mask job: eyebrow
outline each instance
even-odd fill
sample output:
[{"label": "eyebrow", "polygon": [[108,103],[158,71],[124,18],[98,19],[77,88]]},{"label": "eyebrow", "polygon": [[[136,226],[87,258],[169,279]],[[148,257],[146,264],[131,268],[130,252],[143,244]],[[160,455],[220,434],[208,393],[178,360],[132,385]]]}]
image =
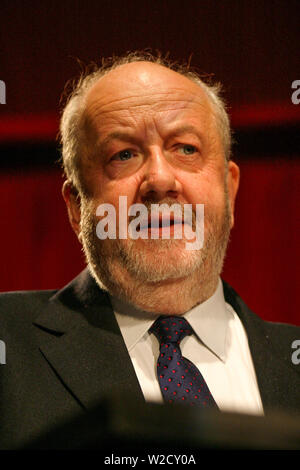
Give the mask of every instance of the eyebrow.
[{"label": "eyebrow", "polygon": [[[122,140],[131,143],[136,139],[135,136],[126,132],[116,131],[109,134],[101,141],[97,145],[98,150],[104,150],[111,141],[115,140]],[[169,136],[173,137],[175,136],[179,136],[186,133],[192,133],[196,135],[201,141],[203,137],[202,134],[195,126],[191,125],[185,125],[177,128],[171,129],[169,131]]]},{"label": "eyebrow", "polygon": [[116,140],[122,140],[127,142],[131,142],[133,141],[135,137],[134,136],[124,132],[116,131],[109,134],[102,140],[97,143],[97,148],[100,150],[104,150],[108,146],[111,141]]},{"label": "eyebrow", "polygon": [[199,129],[192,125],[185,125],[177,128],[175,128],[172,130],[170,130],[170,135],[174,136],[178,136],[187,133],[191,133],[196,134],[201,140],[203,136],[201,132]]}]

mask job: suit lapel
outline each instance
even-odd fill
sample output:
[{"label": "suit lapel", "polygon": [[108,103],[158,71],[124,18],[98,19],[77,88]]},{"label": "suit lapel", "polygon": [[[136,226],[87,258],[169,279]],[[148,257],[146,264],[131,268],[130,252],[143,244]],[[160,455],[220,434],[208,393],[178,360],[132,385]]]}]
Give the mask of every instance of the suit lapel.
[{"label": "suit lapel", "polygon": [[[267,323],[253,313],[229,285],[223,281],[225,300],[230,303],[240,318],[245,328],[256,374],[259,388],[264,409],[267,414],[269,411],[295,409],[299,406],[299,389],[296,385],[299,379],[295,372],[290,366],[289,362],[290,344],[288,346],[288,352],[284,355],[277,350]],[[283,342],[284,338],[279,338]]]},{"label": "suit lapel", "polygon": [[107,294],[99,288],[86,270],[72,282],[68,286],[51,298],[47,307],[35,322],[35,326],[39,329],[40,347],[41,352],[59,379],[79,403],[85,408],[91,408],[104,396],[115,391],[133,394],[143,401],[143,396],[131,361],[117,323]]}]

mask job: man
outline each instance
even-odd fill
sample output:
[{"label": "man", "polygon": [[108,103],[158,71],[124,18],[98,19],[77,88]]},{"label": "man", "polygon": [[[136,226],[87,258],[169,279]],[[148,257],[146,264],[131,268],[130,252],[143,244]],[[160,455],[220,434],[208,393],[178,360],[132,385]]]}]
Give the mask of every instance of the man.
[{"label": "man", "polygon": [[[2,369],[2,414],[4,447],[38,436],[76,413],[90,408],[102,397],[114,390],[121,394],[128,392],[147,401],[188,401],[193,392],[192,404],[212,405],[220,409],[261,415],[273,410],[292,412],[299,410],[299,369],[291,360],[291,343],[300,336],[298,327],[264,322],[253,314],[238,296],[220,277],[230,231],[234,222],[234,205],[239,183],[239,168],[230,158],[230,134],[229,121],[217,87],[208,85],[187,69],[177,68],[149,55],[130,54],[109,64],[80,80],[70,96],[61,120],[62,152],[66,180],[62,189],[71,224],[83,247],[89,268],[61,291],[5,294],[1,298],[1,333],[7,347],[7,364]],[[176,346],[172,339],[160,343],[161,325],[153,322],[170,321],[176,326],[187,320],[188,333]],[[169,220],[170,237],[164,238],[165,212],[157,210],[157,204],[170,206],[175,203],[184,212],[186,207],[192,207],[192,218],[178,220],[178,214]],[[204,206],[203,247],[187,250],[187,244],[199,221],[196,209]],[[134,218],[128,208],[137,204],[148,211],[136,238],[129,236],[129,226]],[[116,225],[106,238],[99,224],[110,207],[114,208],[106,222]],[[179,378],[172,382],[172,373],[185,377],[178,365],[187,359],[184,365],[187,375],[192,371],[189,386]],[[159,369],[168,369],[167,360],[175,360],[178,366],[170,367],[166,376]],[[185,229],[180,237],[174,236],[178,226]],[[171,356],[165,356],[162,348],[170,346]],[[153,206],[157,212],[150,216]]]}]

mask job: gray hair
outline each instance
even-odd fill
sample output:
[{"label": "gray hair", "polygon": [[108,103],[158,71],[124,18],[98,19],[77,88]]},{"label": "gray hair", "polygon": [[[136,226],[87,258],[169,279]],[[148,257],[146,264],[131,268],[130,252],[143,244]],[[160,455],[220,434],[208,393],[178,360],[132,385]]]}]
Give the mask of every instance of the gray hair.
[{"label": "gray hair", "polygon": [[88,92],[97,81],[112,70],[122,65],[134,62],[145,61],[164,66],[188,78],[200,86],[206,93],[212,106],[223,147],[226,162],[228,162],[231,156],[231,135],[230,122],[225,103],[221,95],[222,87],[220,83],[212,83],[206,78],[206,82],[189,64],[180,64],[176,62],[172,62],[168,57],[163,57],[159,52],[155,57],[151,52],[144,51],[140,52],[132,52],[122,56],[115,56],[102,60],[100,67],[93,63],[82,73],[77,81],[71,83],[71,90],[67,95],[66,103],[62,113],[60,125],[61,160],[65,175],[74,187],[79,193],[84,192],[84,187],[80,173],[80,158],[84,136],[84,132],[82,122],[83,113],[85,106],[85,98]]}]

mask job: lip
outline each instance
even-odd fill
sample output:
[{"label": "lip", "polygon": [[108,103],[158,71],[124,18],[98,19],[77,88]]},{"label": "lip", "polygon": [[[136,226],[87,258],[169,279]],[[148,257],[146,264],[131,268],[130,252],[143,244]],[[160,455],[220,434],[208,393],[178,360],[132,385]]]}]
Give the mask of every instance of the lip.
[{"label": "lip", "polygon": [[140,224],[140,230],[161,229],[164,227],[179,225],[183,224],[184,222],[181,217],[177,217],[166,215],[161,214],[159,215],[152,214],[152,217],[151,215],[146,219],[142,219],[141,223]]}]

